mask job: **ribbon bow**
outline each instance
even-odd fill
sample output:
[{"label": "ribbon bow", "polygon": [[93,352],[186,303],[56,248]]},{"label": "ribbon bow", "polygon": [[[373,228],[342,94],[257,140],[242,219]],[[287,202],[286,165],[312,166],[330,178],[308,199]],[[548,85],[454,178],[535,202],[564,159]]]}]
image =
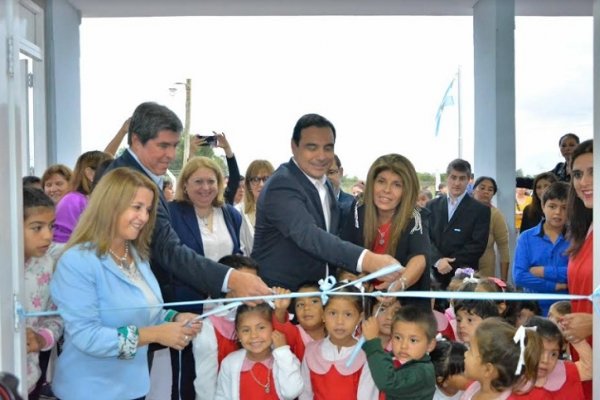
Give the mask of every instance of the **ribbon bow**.
[{"label": "ribbon bow", "polygon": [[476,284],[480,282],[481,281],[477,278],[475,278],[473,273],[471,273],[470,276],[468,276],[463,279],[463,283],[476,283]]},{"label": "ribbon bow", "polygon": [[333,288],[336,283],[336,281],[335,277],[331,275],[327,277],[318,281],[319,287],[322,293],[321,294],[321,298],[323,306],[327,304],[329,298],[328,295],[329,291]]},{"label": "ribbon bow", "polygon": [[525,347],[526,330],[536,331],[538,326],[530,327],[524,327],[522,324],[517,330],[513,338],[515,344],[519,342],[520,348],[520,354],[518,363],[517,367],[515,371],[515,375],[520,375],[522,368],[525,364],[524,355],[525,357],[525,351],[526,345]]}]

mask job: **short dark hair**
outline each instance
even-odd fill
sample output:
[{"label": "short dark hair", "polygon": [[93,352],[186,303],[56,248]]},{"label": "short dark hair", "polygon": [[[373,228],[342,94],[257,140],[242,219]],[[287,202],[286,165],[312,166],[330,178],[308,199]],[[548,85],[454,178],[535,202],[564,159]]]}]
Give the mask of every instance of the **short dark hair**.
[{"label": "short dark hair", "polygon": [[131,118],[128,136],[128,145],[132,145],[132,135],[137,135],[143,146],[148,140],[156,138],[159,132],[163,130],[169,130],[180,134],[183,128],[181,121],[173,111],[166,107],[153,102],[146,102],[137,106]]},{"label": "short dark hair", "polygon": [[32,186],[37,184],[41,185],[41,183],[42,183],[40,178],[36,176],[26,176],[22,178],[22,183],[23,187],[27,187]]},{"label": "short dark hair", "polygon": [[462,343],[453,341],[442,340],[437,342],[434,350],[430,353],[431,361],[434,366],[437,384],[440,384],[447,380],[450,376],[463,374],[465,368],[464,355],[468,348]]},{"label": "short dark hair", "polygon": [[218,260],[219,263],[227,266],[234,269],[246,268],[255,270],[258,274],[259,268],[258,263],[253,259],[249,257],[237,254],[232,254],[234,255],[229,255],[225,256]]},{"label": "short dark hair", "polygon": [[453,169],[454,171],[465,173],[469,178],[471,174],[472,169],[470,164],[468,161],[461,159],[453,159],[448,165],[446,172],[449,175]]},{"label": "short dark hair", "polygon": [[252,306],[245,304],[240,305],[237,309],[235,320],[235,326],[236,330],[238,329],[242,319],[245,314],[257,313],[263,317],[267,321],[272,325],[273,314],[273,310],[268,303],[263,302],[256,305]]},{"label": "short dark hair", "polygon": [[342,166],[341,161],[337,155],[338,154],[334,154],[334,159],[336,164],[338,168],[341,168]]},{"label": "short dark hair", "polygon": [[336,131],[334,126],[329,120],[322,116],[317,114],[305,114],[297,121],[295,126],[294,126],[292,139],[296,145],[300,145],[299,144],[301,137],[301,131],[306,128],[313,126],[320,127],[327,127],[331,129],[333,134],[334,142],[336,138]]},{"label": "short dark hair", "polygon": [[531,316],[524,324],[525,327],[536,327],[536,332],[541,338],[557,342],[561,351],[564,349],[565,342],[562,334],[559,328],[555,323],[548,319],[538,316]]},{"label": "short dark hair", "polygon": [[489,180],[492,183],[493,189],[494,194],[496,194],[498,189],[497,184],[494,178],[487,176],[481,176],[474,182],[473,187],[474,188],[475,188],[485,180]]},{"label": "short dark hair", "polygon": [[52,199],[47,195],[40,189],[32,187],[23,187],[23,206],[24,220],[28,218],[31,213],[31,209],[36,208],[47,208],[53,210],[55,209],[55,205]]},{"label": "short dark hair", "polygon": [[568,197],[569,189],[570,187],[568,183],[564,182],[554,182],[543,192],[542,201],[542,207],[548,200],[556,200],[567,201]]},{"label": "short dark hair", "polygon": [[576,143],[579,144],[580,144],[580,138],[574,133],[567,133],[563,135],[562,135],[559,140],[559,146],[560,146],[563,140],[567,138],[571,138],[575,139]]},{"label": "short dark hair", "polygon": [[483,319],[491,317],[498,317],[499,315],[498,308],[495,302],[491,300],[483,300],[465,299],[457,300],[454,306],[456,316],[461,309],[472,315],[476,315]]},{"label": "short dark hair", "polygon": [[423,310],[422,308],[411,305],[407,305],[400,308],[397,312],[394,318],[393,325],[394,325],[398,322],[403,322],[414,323],[422,327],[425,332],[428,341],[435,339],[437,332],[437,321],[432,311],[430,310]]},{"label": "short dark hair", "polygon": [[[339,282],[334,285],[332,289],[335,290],[336,295],[329,297],[329,301],[324,305],[324,309],[331,304],[331,299],[338,299],[342,298],[350,301],[361,314],[364,310],[364,296],[359,296],[355,294],[360,293],[359,289],[352,285],[348,286],[343,286],[346,284]],[[352,295],[341,296],[339,295],[345,293],[351,293]]]}]

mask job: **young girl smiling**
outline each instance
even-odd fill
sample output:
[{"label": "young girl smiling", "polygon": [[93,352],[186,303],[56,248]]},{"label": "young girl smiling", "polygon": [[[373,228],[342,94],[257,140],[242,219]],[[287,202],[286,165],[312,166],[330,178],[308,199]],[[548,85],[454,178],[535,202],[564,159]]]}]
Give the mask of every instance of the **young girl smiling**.
[{"label": "young girl smiling", "polygon": [[219,374],[215,399],[220,400],[255,400],[296,399],[302,390],[303,383],[300,371],[300,363],[287,346],[283,334],[273,330],[272,321],[272,310],[268,304],[262,303],[254,307],[243,305],[238,308],[235,321],[236,331],[242,349],[232,353],[223,360]]}]

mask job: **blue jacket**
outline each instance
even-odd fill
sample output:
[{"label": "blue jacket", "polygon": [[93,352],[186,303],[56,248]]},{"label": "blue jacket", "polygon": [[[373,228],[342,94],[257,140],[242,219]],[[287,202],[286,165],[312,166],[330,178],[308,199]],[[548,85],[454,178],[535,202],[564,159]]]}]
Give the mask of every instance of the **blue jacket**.
[{"label": "blue jacket", "polygon": [[[522,233],[518,239],[515,251],[515,258],[513,266],[513,280],[516,285],[531,293],[567,293],[567,290],[555,291],[556,283],[567,283],[567,274],[568,258],[566,251],[570,244],[561,234],[554,244],[543,231],[544,219],[538,225]],[[536,277],[529,272],[529,268],[535,266],[544,266],[544,278]],[[539,301],[543,316],[547,315],[549,307],[555,301],[549,300]]]},{"label": "blue jacket", "polygon": [[[182,243],[190,248],[200,255],[204,255],[203,243],[194,208],[191,204],[185,202],[173,201],[168,204],[171,220],[172,227],[179,237]],[[171,290],[162,290],[167,302],[191,301],[205,299],[207,295],[197,290],[171,274],[167,285]],[[242,218],[240,213],[231,205],[225,204],[222,208],[223,214],[228,231],[233,242],[233,249],[232,254],[241,254],[240,243],[240,230]],[[173,308],[179,311],[202,313],[202,306],[179,306]]]},{"label": "blue jacket", "polygon": [[[98,257],[94,249],[86,249],[82,244],[66,251],[59,260],[51,284],[51,295],[65,323],[64,347],[59,357],[52,385],[54,393],[63,400],[98,399],[132,399],[147,395],[150,387],[150,380],[147,361],[147,346],[139,347],[133,359],[118,359],[119,341],[117,328],[134,324],[138,328],[160,324],[165,316],[165,311],[145,308],[114,310],[106,309],[121,307],[147,307],[148,303],[142,291],[128,279],[109,256]],[[143,262],[134,254],[136,265],[158,300],[162,302],[159,286],[147,262]]]}]

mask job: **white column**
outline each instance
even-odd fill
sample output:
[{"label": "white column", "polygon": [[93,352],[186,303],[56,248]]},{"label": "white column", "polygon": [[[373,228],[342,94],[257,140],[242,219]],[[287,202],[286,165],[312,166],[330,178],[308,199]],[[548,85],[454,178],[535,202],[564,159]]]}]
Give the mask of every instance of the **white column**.
[{"label": "white column", "polygon": [[19,63],[17,30],[18,0],[2,0],[0,4],[0,61],[0,132],[2,132],[3,144],[0,148],[0,176],[2,176],[3,188],[0,192],[0,244],[0,371],[12,372],[21,379],[21,393],[27,392],[23,385],[26,374],[24,331],[23,326],[15,328],[14,307],[13,297],[19,294],[23,280],[23,259],[22,230],[23,220],[21,183],[22,169],[22,144],[21,119],[26,117],[25,110],[19,108],[18,87],[20,70]]},{"label": "white column", "polygon": [[73,168],[77,159],[81,153],[81,133],[80,54],[79,28],[81,21],[80,11],[76,9],[66,0],[47,0],[46,5],[46,18],[45,41],[47,98],[48,164],[61,163]]},{"label": "white column", "polygon": [[514,217],[515,209],[515,90],[514,55],[514,0],[478,0],[473,7],[474,63],[474,84],[475,88],[474,99],[475,128],[474,147],[474,170],[475,176],[487,175],[495,178],[500,189],[496,197],[498,207],[506,218],[510,233],[511,260],[515,241]]}]

